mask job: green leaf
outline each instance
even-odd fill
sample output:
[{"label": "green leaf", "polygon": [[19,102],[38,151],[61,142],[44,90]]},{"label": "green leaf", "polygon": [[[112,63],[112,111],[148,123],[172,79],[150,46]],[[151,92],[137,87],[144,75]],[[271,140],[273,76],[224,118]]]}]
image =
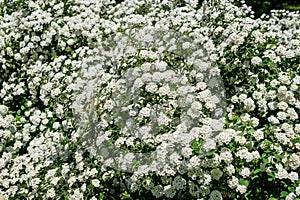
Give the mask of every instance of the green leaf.
[{"label": "green leaf", "polygon": [[249,181],[246,180],[242,178],[240,178],[239,181],[242,185],[248,186],[249,185]]},{"label": "green leaf", "polygon": [[214,157],[215,153],[215,150],[210,150],[206,155],[206,157]]},{"label": "green leaf", "polygon": [[281,159],[281,156],[277,154],[275,154],[275,157],[278,163]]},{"label": "green leaf", "polygon": [[283,191],[279,194],[282,195],[279,197],[285,197],[289,194],[288,193],[287,191]]},{"label": "green leaf", "polygon": [[252,175],[251,180],[257,179],[255,178],[259,178],[259,176],[257,175],[253,176]]},{"label": "green leaf", "polygon": [[273,181],[273,177],[271,177],[267,179],[269,180],[267,181],[272,182]]},{"label": "green leaf", "polygon": [[103,200],[105,196],[103,192],[101,192],[100,195],[100,200]]},{"label": "green leaf", "polygon": [[295,188],[293,187],[288,187],[288,191],[290,192],[294,192],[295,190]]},{"label": "green leaf", "polygon": [[273,197],[272,197],[267,200],[279,200]]},{"label": "green leaf", "polygon": [[264,171],[261,169],[257,169],[252,172],[255,174],[262,172]]},{"label": "green leaf", "polygon": [[123,194],[123,197],[122,195],[121,200],[130,199],[131,199],[131,197],[129,193],[128,194],[126,190]]},{"label": "green leaf", "polygon": [[21,116],[16,116],[15,119],[15,121],[19,121],[21,118]]}]

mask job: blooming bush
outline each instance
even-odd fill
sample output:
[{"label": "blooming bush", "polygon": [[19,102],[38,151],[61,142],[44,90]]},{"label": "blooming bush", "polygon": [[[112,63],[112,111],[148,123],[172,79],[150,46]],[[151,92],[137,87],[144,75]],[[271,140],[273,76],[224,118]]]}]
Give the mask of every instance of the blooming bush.
[{"label": "blooming bush", "polygon": [[299,199],[300,195],[300,126],[299,113],[300,107],[299,40],[300,13],[282,10],[272,11],[270,16],[254,19],[252,9],[243,3],[226,0],[208,1],[199,6],[196,0],[173,1],[156,1],[127,0],[123,2],[83,0],[69,1],[52,0],[46,1],[16,0],[7,1],[0,1],[0,153],[0,199],[210,199]]}]

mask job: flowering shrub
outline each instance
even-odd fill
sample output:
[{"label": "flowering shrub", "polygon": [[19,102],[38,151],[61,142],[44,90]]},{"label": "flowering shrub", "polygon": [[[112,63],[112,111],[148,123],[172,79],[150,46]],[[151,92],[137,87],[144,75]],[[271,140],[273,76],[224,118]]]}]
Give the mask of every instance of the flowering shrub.
[{"label": "flowering shrub", "polygon": [[254,19],[252,10],[242,2],[238,4],[230,0],[206,1],[201,7],[195,0],[175,1],[156,1],[127,0],[123,2],[83,0],[69,1],[52,0],[46,1],[16,0],[7,1],[0,1],[0,149],[0,199],[210,199],[297,199],[300,195],[300,122],[299,118],[300,108],[300,57],[299,40],[300,13],[282,10],[272,11],[270,16]]}]

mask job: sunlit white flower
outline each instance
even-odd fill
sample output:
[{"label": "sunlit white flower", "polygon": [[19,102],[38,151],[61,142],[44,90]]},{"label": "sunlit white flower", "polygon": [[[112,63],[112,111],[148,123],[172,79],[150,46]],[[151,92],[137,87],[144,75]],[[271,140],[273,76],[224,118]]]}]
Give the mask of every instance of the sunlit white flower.
[{"label": "sunlit white flower", "polygon": [[251,59],[251,63],[254,65],[260,65],[262,63],[262,59],[259,57],[256,56]]},{"label": "sunlit white flower", "polygon": [[244,185],[241,185],[239,184],[236,189],[239,193],[243,194],[246,193],[247,189],[248,188]]}]

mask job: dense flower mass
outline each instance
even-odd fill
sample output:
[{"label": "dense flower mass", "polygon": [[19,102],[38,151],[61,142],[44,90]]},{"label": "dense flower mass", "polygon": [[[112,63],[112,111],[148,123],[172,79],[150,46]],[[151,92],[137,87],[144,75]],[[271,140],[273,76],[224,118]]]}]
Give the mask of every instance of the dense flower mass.
[{"label": "dense flower mass", "polygon": [[0,199],[204,199],[300,199],[300,115],[300,13],[278,10],[254,20],[252,9],[242,2],[230,0],[211,0],[199,5],[197,0],[171,1],[145,0],[126,0],[122,2],[89,0],[61,1],[4,0],[0,2]]}]

